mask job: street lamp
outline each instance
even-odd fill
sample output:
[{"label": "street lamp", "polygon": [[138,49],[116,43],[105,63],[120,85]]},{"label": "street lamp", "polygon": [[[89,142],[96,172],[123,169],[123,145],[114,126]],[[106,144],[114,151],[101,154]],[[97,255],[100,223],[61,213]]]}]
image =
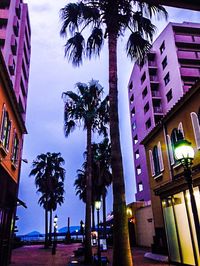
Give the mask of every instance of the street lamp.
[{"label": "street lamp", "polygon": [[100,239],[99,224],[99,211],[101,207],[101,202],[102,201],[98,200],[96,201],[95,202],[95,207],[97,211],[97,222],[98,238],[98,242],[97,251],[98,261],[98,265],[101,265],[101,256],[100,243]]},{"label": "street lamp", "polygon": [[83,221],[81,219],[80,224],[80,231],[82,235],[82,240],[84,243],[84,229],[85,225]]},{"label": "street lamp", "polygon": [[190,197],[191,206],[194,220],[195,227],[197,238],[199,252],[200,254],[200,227],[198,214],[193,188],[193,184],[192,176],[191,167],[193,163],[194,155],[194,150],[190,142],[184,139],[176,142],[174,146],[174,150],[175,158],[183,165],[184,169],[184,177],[187,183],[189,191]]},{"label": "street lamp", "polygon": [[54,226],[54,238],[52,250],[52,255],[55,255],[56,253],[56,243],[57,245],[56,240],[56,233],[57,229],[58,225],[57,227],[58,216],[56,215],[55,214],[53,226]]}]

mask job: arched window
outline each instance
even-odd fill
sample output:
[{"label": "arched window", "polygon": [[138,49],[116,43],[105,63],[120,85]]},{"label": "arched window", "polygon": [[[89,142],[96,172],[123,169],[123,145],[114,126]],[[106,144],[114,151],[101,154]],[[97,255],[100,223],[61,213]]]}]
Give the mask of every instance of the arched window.
[{"label": "arched window", "polygon": [[171,136],[171,142],[173,153],[175,164],[176,162],[176,160],[174,152],[174,146],[176,142],[183,139],[183,135],[182,131],[176,128],[175,127],[172,131]]},{"label": "arched window", "polygon": [[154,145],[152,153],[153,157],[154,168],[155,174],[155,175],[159,175],[161,171],[160,166],[159,159],[158,148],[159,147],[155,146]]},{"label": "arched window", "polygon": [[0,134],[2,144],[7,151],[9,148],[10,133],[11,129],[11,121],[9,119],[9,115],[7,110],[6,112],[5,105],[3,108],[2,119],[1,132],[1,136]]},{"label": "arched window", "polygon": [[190,114],[192,122],[193,130],[195,138],[197,148],[200,149],[200,108],[197,115],[195,112],[193,112]]}]

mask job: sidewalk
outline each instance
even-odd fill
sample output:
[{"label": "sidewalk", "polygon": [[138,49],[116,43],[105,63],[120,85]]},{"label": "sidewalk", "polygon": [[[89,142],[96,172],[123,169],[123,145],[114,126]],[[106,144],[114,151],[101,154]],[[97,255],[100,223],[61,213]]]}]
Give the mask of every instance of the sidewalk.
[{"label": "sidewalk", "polygon": [[[74,253],[72,252],[82,245],[77,243],[68,245],[60,244],[57,245],[56,254],[54,255],[51,254],[51,249],[45,249],[40,245],[30,246],[26,246],[13,250],[11,263],[10,266],[68,266],[70,261],[81,259],[73,257]],[[162,263],[158,262],[144,258],[144,254],[149,251],[147,249],[137,248],[133,248],[133,256],[134,266],[144,266],[146,265],[151,266],[155,265],[160,266],[167,266],[170,264]],[[102,253],[102,256],[107,256],[110,262],[108,265],[110,266],[112,261],[112,250],[110,247],[107,251]],[[71,265],[81,265],[76,263]]]}]

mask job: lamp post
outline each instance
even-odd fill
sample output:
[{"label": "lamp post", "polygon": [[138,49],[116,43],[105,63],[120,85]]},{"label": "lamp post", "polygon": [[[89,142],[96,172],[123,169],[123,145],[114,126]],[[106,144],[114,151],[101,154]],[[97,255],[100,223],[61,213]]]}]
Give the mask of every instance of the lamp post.
[{"label": "lamp post", "polygon": [[82,235],[82,242],[84,242],[84,229],[85,225],[83,221],[81,219],[80,224],[80,231]]},{"label": "lamp post", "polygon": [[190,197],[191,206],[193,215],[196,233],[199,253],[200,253],[200,227],[198,214],[197,207],[194,195],[193,186],[191,167],[193,163],[194,155],[194,150],[190,142],[184,139],[176,142],[174,146],[174,151],[176,159],[183,165],[184,169],[184,177],[187,183],[189,191]]},{"label": "lamp post", "polygon": [[57,241],[56,237],[57,225],[58,217],[56,214],[54,218],[54,224],[53,222],[54,228],[54,238],[52,250],[52,255],[55,255],[56,253],[56,249],[57,243],[56,239]]},{"label": "lamp post", "polygon": [[100,239],[99,224],[99,211],[101,207],[101,200],[97,200],[96,202],[95,200],[95,207],[97,211],[97,222],[98,238],[98,242],[97,251],[98,261],[98,265],[101,265],[101,256],[100,243]]}]

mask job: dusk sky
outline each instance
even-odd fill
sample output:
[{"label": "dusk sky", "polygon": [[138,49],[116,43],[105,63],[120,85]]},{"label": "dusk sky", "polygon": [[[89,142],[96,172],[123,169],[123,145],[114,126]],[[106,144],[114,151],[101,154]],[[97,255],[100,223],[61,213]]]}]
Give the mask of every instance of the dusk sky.
[{"label": "dusk sky", "polygon": [[[107,44],[106,42],[99,58],[89,61],[84,61],[82,66],[75,68],[64,57],[64,48],[65,40],[59,36],[61,25],[59,18],[59,10],[71,1],[63,0],[42,0],[38,1],[32,0],[27,0],[24,2],[28,3],[31,28],[32,47],[27,114],[26,123],[28,133],[25,137],[23,153],[23,158],[28,159],[28,164],[22,164],[21,176],[19,194],[19,198],[25,202],[28,208],[19,207],[18,212],[19,220],[17,224],[19,230],[19,234],[27,233],[36,230],[40,232],[44,232],[44,209],[38,205],[38,200],[40,195],[36,193],[36,188],[34,182],[34,178],[29,176],[31,169],[32,162],[38,154],[49,152],[60,152],[65,160],[66,177],[65,184],[65,202],[56,212],[59,218],[58,224],[59,228],[63,227],[67,225],[67,217],[71,217],[71,225],[80,225],[80,220],[84,220],[84,205],[75,194],[73,184],[76,177],[76,170],[80,168],[83,162],[83,153],[86,147],[86,132],[81,128],[76,130],[66,139],[63,132],[63,110],[64,105],[61,96],[62,92],[69,90],[73,90],[75,82],[84,82],[86,83],[92,79],[99,80],[105,91],[105,96],[108,91],[108,63]],[[119,49],[118,57],[119,65],[118,69],[119,89],[119,103],[121,142],[123,154],[124,170],[124,174],[126,181],[126,187],[127,203],[134,201],[136,192],[134,178],[132,148],[128,101],[128,93],[127,86],[133,65],[126,56],[125,52],[126,38],[119,38]],[[169,15],[168,21],[162,20],[155,22],[157,29],[157,36],[169,22],[181,22],[185,21],[194,22],[200,22],[200,13],[179,9],[167,8]],[[112,194],[110,189],[107,205],[107,212],[112,211]]]}]

